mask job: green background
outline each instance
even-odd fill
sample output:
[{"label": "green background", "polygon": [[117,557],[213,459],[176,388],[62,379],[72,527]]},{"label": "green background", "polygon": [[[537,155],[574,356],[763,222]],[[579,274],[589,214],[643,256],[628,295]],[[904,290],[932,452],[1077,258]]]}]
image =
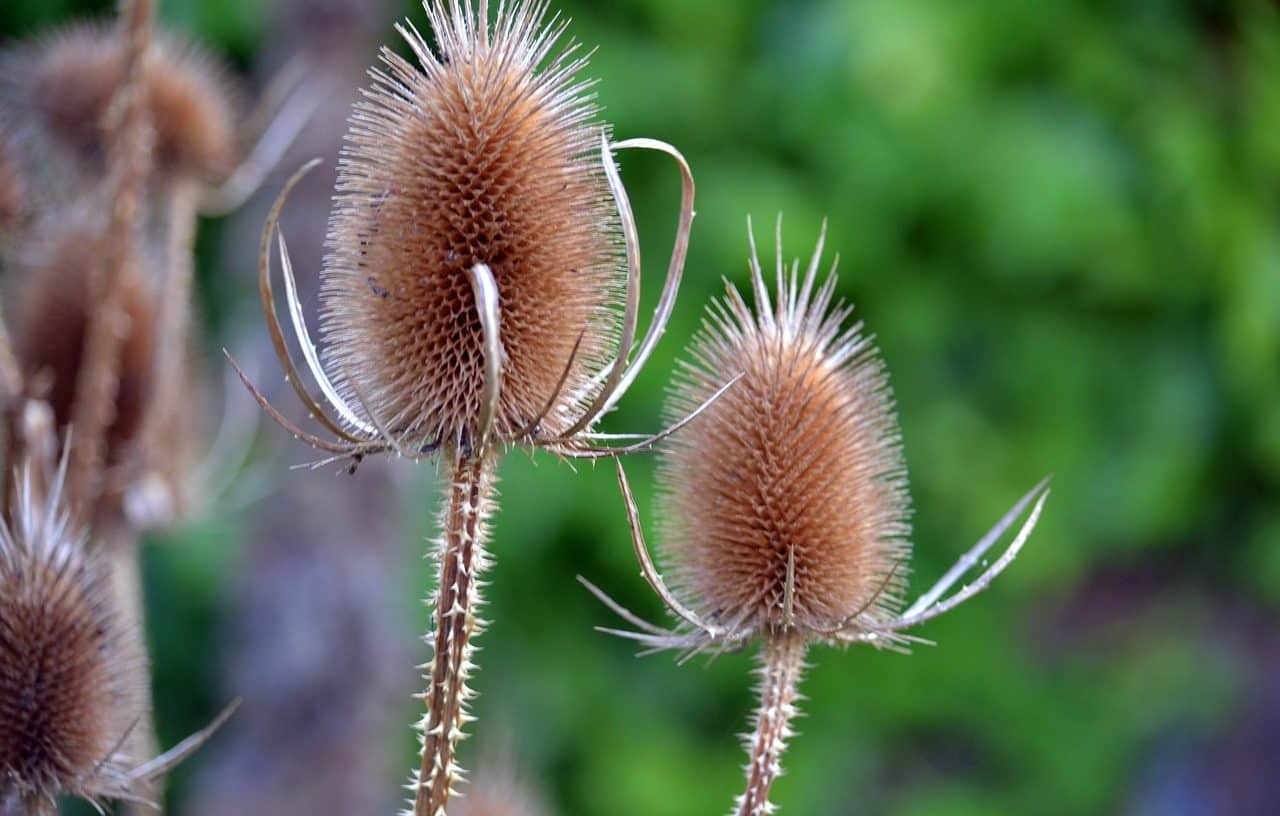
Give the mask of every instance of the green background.
[{"label": "green background", "polygon": [[[590,66],[616,134],[669,140],[687,154],[699,182],[698,214],[681,302],[657,354],[606,430],[655,429],[669,372],[723,278],[745,285],[748,213],[768,254],[775,213],[783,211],[785,255],[808,257],[822,218],[830,219],[829,253],[840,253],[840,290],[878,338],[897,396],[915,507],[914,590],[921,591],[1037,480],[1054,472],[1053,495],[1026,551],[989,592],[920,632],[938,643],[908,657],[866,649],[813,651],[802,718],[774,796],[784,814],[960,814],[1251,813],[1280,794],[1280,684],[1280,221],[1280,16],[1271,4],[1245,2],[1026,0],[811,2],[632,0],[607,4],[554,2],[573,18],[572,36],[599,49]],[[654,620],[661,608],[637,576],[611,467],[577,469],[516,453],[504,465],[487,631],[481,642],[477,733],[503,729],[521,769],[563,814],[672,816],[724,812],[742,785],[738,739],[752,705],[749,654],[678,667],[666,655],[635,660],[632,647],[591,630],[615,621],[573,581],[581,573]],[[222,698],[216,644],[251,507],[178,533],[147,561],[160,728],[168,741],[206,721]],[[272,34],[273,17],[252,0],[162,0],[163,16],[246,69]],[[648,304],[668,249],[678,192],[675,171],[660,157],[622,156],[649,263]],[[205,222],[199,261],[210,349],[229,343],[226,315],[255,308],[250,280],[222,274],[221,222]],[[395,607],[405,638],[423,626],[430,567],[411,558],[380,601]],[[8,39],[43,29],[85,9],[67,1],[7,0],[0,9],[0,32]],[[423,548],[435,521],[434,468],[422,466],[403,503],[407,530]],[[387,739],[398,769],[414,763],[409,701]],[[645,523],[654,526],[649,458],[628,461]],[[278,432],[278,480],[338,478],[285,469],[307,455]],[[174,802],[201,768],[200,756],[177,779]],[[402,12],[424,27],[422,9],[406,3]]]}]

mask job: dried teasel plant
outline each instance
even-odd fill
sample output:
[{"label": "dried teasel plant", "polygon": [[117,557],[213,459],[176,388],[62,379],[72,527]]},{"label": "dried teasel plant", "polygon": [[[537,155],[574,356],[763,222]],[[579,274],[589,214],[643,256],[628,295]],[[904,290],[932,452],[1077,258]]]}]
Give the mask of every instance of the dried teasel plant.
[{"label": "dried teasel plant", "polygon": [[22,468],[9,522],[0,517],[0,813],[16,816],[57,813],[57,797],[68,794],[89,800],[101,811],[101,801],[115,799],[144,803],[147,786],[195,751],[235,709],[231,706],[210,726],[155,759],[145,760],[131,754],[127,747],[146,707],[146,691],[136,683],[140,674],[130,664],[144,657],[134,650],[108,567],[67,510],[63,489],[67,459],[65,454],[55,472],[38,473],[50,465],[32,456]]},{"label": "dried teasel plant", "polygon": [[[424,4],[438,46],[435,52],[411,24],[398,27],[418,61],[417,67],[387,49],[353,113],[341,164],[320,290],[328,373],[304,323],[286,243],[276,227],[281,206],[304,169],[287,184],[265,224],[259,265],[260,285],[269,328],[289,384],[330,438],[306,431],[286,419],[242,376],[262,408],[298,438],[354,468],[365,455],[391,452],[410,459],[438,456],[448,470],[450,484],[441,523],[432,661],[428,665],[421,767],[409,784],[417,816],[442,815],[460,775],[454,749],[466,722],[472,639],[478,631],[479,578],[488,565],[486,520],[493,509],[496,461],[512,446],[546,449],[566,458],[598,458],[646,448],[669,432],[612,447],[591,428],[622,397],[655,347],[673,308],[687,247],[695,187],[686,162],[672,146],[645,138],[612,143],[581,72],[587,63],[575,44],[557,48],[566,24],[547,17],[547,3],[503,2],[491,22],[488,5],[430,0]],[[641,263],[636,228],[611,152],[627,148],[655,149],[674,157],[684,177],[679,228],[664,288],[650,327],[637,343]],[[294,364],[276,314],[270,271],[271,241],[277,237],[291,320],[308,369],[324,398],[312,397]]]},{"label": "dried teasel plant", "polygon": [[[885,365],[860,324],[845,328],[853,307],[835,302],[835,270],[818,286],[823,241],[821,237],[802,278],[796,261],[788,270],[783,262],[778,219],[775,298],[770,298],[752,237],[750,264],[754,311],[731,284],[724,300],[713,303],[671,398],[671,410],[679,412],[740,377],[735,387],[706,409],[699,420],[676,433],[662,451],[659,472],[670,588],[646,548],[635,502],[620,462],[617,469],[641,573],[680,622],[670,632],[634,616],[584,579],[587,588],[639,631],[608,630],[655,650],[676,649],[688,657],[706,650],[725,651],[760,641],[760,707],[747,738],[746,788],[732,811],[739,816],[771,813],[768,797],[791,728],[806,651],[812,643],[863,644],[904,651],[909,644],[928,642],[905,632],[952,609],[984,589],[1012,562],[1032,531],[1048,493],[1046,482],[1035,487],[931,589],[902,612],[910,551],[909,500],[905,463]],[[947,598],[943,598],[1034,501],[1034,506],[1009,548],[974,581]]]}]

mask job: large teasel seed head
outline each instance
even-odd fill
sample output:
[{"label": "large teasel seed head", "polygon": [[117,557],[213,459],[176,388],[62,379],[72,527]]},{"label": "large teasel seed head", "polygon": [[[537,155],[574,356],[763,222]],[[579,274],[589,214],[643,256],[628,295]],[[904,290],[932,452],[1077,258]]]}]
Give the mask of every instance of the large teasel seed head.
[{"label": "large teasel seed head", "polygon": [[[43,134],[91,165],[100,166],[105,159],[104,129],[109,126],[112,101],[124,78],[127,45],[118,26],[79,24],[15,48],[0,58],[0,102],[15,119],[33,118]],[[217,179],[231,171],[237,158],[236,104],[225,80],[225,70],[203,50],[174,36],[158,36],[154,42],[145,96],[155,131],[154,163],[161,174]]]},{"label": "large teasel seed head", "polygon": [[729,637],[748,637],[757,632],[791,631],[817,638],[845,626],[855,616],[864,621],[888,621],[900,606],[910,552],[906,469],[885,366],[861,325],[842,328],[853,307],[833,303],[835,276],[815,288],[821,240],[802,281],[795,266],[785,275],[780,260],[776,296],[771,299],[752,245],[754,311],[731,284],[724,299],[713,304],[670,398],[668,410],[677,415],[697,405],[740,373],[741,379],[673,438],[662,454],[659,475],[666,524],[665,554],[676,595],[706,620],[726,630]]},{"label": "large teasel seed head", "polygon": [[19,495],[14,498],[12,524],[0,520],[0,801],[24,802],[23,812],[55,812],[50,806],[58,795],[71,794],[93,799],[126,795],[128,784],[119,750],[141,710],[141,696],[128,679],[135,676],[104,562],[86,554],[84,535],[74,529],[60,499],[60,478],[47,498],[38,497],[29,472],[20,481]]},{"label": "large teasel seed head", "polygon": [[492,271],[499,293],[502,379],[493,427],[497,436],[509,438],[544,410],[571,358],[575,360],[560,397],[538,431],[552,434],[567,429],[570,414],[599,384],[592,379],[613,345],[623,276],[617,219],[600,155],[602,128],[592,124],[598,110],[578,74],[585,64],[572,45],[555,52],[562,26],[544,23],[545,2],[502,3],[491,25],[487,5],[429,0],[424,5],[438,44],[435,52],[415,30],[400,29],[417,57],[418,68],[387,49],[353,114],[339,171],[322,284],[322,322],[338,386],[353,405],[362,405],[392,433],[428,444],[465,444],[475,433],[484,390],[484,338],[468,271],[482,263]]},{"label": "large teasel seed head", "polygon": [[[14,321],[14,344],[26,381],[49,391],[35,395],[48,400],[60,429],[71,421],[85,349],[85,338],[95,304],[88,289],[94,268],[104,263],[107,237],[96,222],[71,217],[47,241],[37,240],[25,264]],[[114,418],[107,430],[107,465],[122,463],[141,425],[152,388],[155,317],[154,296],[141,270],[131,263],[120,280],[124,317],[118,389],[114,403]]]}]

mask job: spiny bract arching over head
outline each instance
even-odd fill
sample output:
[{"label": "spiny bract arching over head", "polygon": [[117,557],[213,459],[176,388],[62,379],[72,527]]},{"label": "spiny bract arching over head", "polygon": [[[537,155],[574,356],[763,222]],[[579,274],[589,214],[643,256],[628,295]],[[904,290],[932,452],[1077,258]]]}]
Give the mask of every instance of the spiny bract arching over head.
[{"label": "spiny bract arching over head", "polygon": [[771,301],[752,246],[755,313],[731,285],[724,300],[714,303],[692,348],[693,363],[684,365],[668,409],[677,413],[698,404],[741,372],[742,378],[674,438],[661,457],[660,483],[665,499],[666,553],[676,594],[708,621],[727,629],[730,636],[748,636],[762,630],[792,629],[819,638],[853,622],[887,621],[899,605],[910,554],[906,470],[885,367],[861,327],[841,328],[853,307],[832,304],[835,274],[814,291],[822,245],[820,241],[802,282],[794,265],[787,275],[778,256],[776,300]]},{"label": "spiny bract arching over head", "polygon": [[27,475],[15,500],[13,526],[0,521],[0,804],[13,796],[24,802],[52,802],[57,795],[71,794],[92,798],[126,795],[128,783],[118,750],[140,712],[140,698],[127,679],[133,676],[119,618],[114,611],[109,581],[102,562],[84,554],[84,537],[73,529],[59,501],[60,479],[48,500],[33,499],[32,480]]},{"label": "spiny bract arching over head", "polygon": [[[86,158],[105,159],[103,137],[112,101],[124,78],[126,49],[117,27],[98,25],[76,25],[15,49],[1,60],[0,99],[15,118],[33,115],[54,141]],[[191,44],[169,36],[160,37],[152,48],[146,86],[149,109],[155,128],[154,158],[158,168],[169,172],[206,178],[219,178],[231,170],[236,160],[235,104],[223,78],[225,71],[213,58]]]},{"label": "spiny bract arching over head", "polygon": [[322,285],[322,321],[339,387],[353,404],[362,405],[390,432],[426,444],[466,444],[475,433],[484,388],[483,332],[468,271],[480,263],[489,266],[498,288],[502,358],[501,396],[493,422],[497,436],[509,438],[542,413],[571,359],[575,360],[559,399],[535,433],[553,434],[567,429],[569,413],[598,385],[592,379],[614,342],[623,271],[619,248],[619,228],[600,154],[602,128],[592,124],[598,110],[577,75],[585,64],[573,45],[551,56],[564,26],[545,22],[545,2],[503,4],[489,27],[487,5],[432,0],[424,4],[439,47],[435,53],[415,30],[401,30],[420,62],[420,69],[387,50],[354,114],[339,172]]}]

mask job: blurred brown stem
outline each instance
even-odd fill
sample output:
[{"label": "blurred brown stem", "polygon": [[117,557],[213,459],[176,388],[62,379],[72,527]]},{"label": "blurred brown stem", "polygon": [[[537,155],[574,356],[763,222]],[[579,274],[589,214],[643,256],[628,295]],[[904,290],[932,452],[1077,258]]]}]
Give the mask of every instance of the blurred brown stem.
[{"label": "blurred brown stem", "polygon": [[128,327],[122,300],[125,289],[118,284],[128,266],[138,262],[137,234],[142,192],[151,168],[151,150],[154,139],[147,96],[146,76],[153,24],[153,0],[129,0],[121,10],[122,35],[127,45],[124,79],[107,113],[108,155],[110,206],[106,257],[89,274],[89,303],[98,304],[91,317],[75,391],[77,398],[70,417],[76,441],[72,448],[67,488],[74,508],[87,518],[101,488],[101,474],[106,455],[106,433],[114,418],[119,385],[120,350]]}]

